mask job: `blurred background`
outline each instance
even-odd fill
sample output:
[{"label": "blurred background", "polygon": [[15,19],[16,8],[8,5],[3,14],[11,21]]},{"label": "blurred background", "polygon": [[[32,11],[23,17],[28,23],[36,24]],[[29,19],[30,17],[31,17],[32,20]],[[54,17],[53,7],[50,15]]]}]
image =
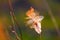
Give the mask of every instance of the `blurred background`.
[{"label": "blurred background", "polygon": [[[12,18],[10,14],[11,9],[10,11],[8,0],[0,0],[0,40],[17,40],[16,37],[16,35],[11,31],[15,31],[13,29],[13,25],[14,25],[15,30],[19,38],[21,38],[21,40],[60,40],[60,0],[11,0],[12,5],[14,14],[16,18],[17,19],[13,22],[15,23],[13,24],[11,19]],[[37,34],[34,29],[30,29],[27,25],[26,27],[26,22],[25,24],[26,20],[25,17],[26,19],[26,14],[27,10],[29,10],[31,6],[36,10],[38,11],[40,15],[44,16],[44,19],[42,21],[42,31],[41,35]],[[16,21],[17,21],[17,22],[16,23]]]}]

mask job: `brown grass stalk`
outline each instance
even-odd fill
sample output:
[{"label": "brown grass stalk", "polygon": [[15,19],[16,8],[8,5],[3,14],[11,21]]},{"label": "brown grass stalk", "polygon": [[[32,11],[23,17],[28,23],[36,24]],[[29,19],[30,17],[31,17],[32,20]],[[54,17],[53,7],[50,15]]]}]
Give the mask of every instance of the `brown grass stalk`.
[{"label": "brown grass stalk", "polygon": [[20,38],[16,32],[16,29],[14,27],[15,27],[15,23],[19,26],[19,25],[14,14],[14,13],[11,0],[8,0],[10,11],[11,18],[13,26],[13,28],[12,32],[15,34],[16,38],[16,40],[23,40],[22,38],[22,34],[20,26],[19,29],[20,27]]}]

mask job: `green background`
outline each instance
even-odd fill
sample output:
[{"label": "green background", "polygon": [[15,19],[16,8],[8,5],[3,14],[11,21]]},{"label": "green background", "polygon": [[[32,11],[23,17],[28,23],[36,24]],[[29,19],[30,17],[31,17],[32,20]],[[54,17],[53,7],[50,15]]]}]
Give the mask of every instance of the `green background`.
[{"label": "green background", "polygon": [[[19,37],[19,38],[22,32],[22,38],[23,40],[60,40],[60,37],[59,34],[57,33],[56,27],[54,25],[50,15],[49,16],[48,7],[46,7],[46,4],[44,3],[44,0],[11,0],[12,1],[12,5],[14,10],[14,14],[19,25],[19,26],[17,24],[15,20],[15,29],[16,29],[16,31]],[[27,10],[29,10],[31,6],[36,9],[35,10],[37,10],[40,13],[40,15],[44,16],[44,19],[42,20],[42,32],[41,35],[37,34],[34,29],[31,29],[28,26],[26,26],[26,19],[25,19],[26,18],[26,12],[27,12]],[[7,31],[11,39],[10,40],[16,40],[16,36],[11,32],[11,28],[10,27],[12,25],[11,17],[9,13],[11,11],[9,10],[9,4],[8,4],[8,0],[0,0],[0,21],[2,21],[5,24],[5,28]],[[60,29],[60,0],[45,0],[48,3],[48,5],[51,11],[52,11],[52,13],[55,19],[56,19],[56,22],[57,22],[58,26],[59,29]],[[19,29],[19,27],[22,29]],[[20,30],[21,30],[21,33],[20,33]],[[60,30],[59,30],[60,31]]]}]

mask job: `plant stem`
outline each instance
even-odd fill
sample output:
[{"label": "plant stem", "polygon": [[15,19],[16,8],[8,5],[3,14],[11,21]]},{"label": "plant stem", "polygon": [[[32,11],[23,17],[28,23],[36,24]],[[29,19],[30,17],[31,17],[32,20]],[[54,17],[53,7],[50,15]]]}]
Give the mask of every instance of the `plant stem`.
[{"label": "plant stem", "polygon": [[11,28],[13,28],[12,32],[15,34],[16,38],[16,40],[22,40],[22,36],[21,28],[19,27],[20,29],[20,35],[21,37],[19,38],[16,32],[15,26],[15,22],[14,24],[15,21],[18,26],[20,25],[18,23],[16,20],[16,17],[15,17],[12,5],[11,0],[8,0],[10,11],[10,13],[12,21],[13,27]]},{"label": "plant stem", "polygon": [[50,16],[54,25],[57,32],[58,36],[60,36],[60,32],[58,27],[59,27],[56,21],[55,17],[54,17],[50,7],[49,6],[46,0],[43,0],[44,5],[45,4],[48,11],[48,13]]}]

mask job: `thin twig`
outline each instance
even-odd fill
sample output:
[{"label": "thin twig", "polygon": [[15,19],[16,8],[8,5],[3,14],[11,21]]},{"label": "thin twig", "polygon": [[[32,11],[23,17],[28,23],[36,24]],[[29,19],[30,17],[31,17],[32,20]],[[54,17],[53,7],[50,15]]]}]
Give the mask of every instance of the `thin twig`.
[{"label": "thin twig", "polygon": [[21,28],[19,26],[20,30],[20,35],[21,37],[19,38],[16,32],[14,20],[19,27],[18,21],[17,23],[16,18],[14,14],[13,8],[11,2],[11,0],[8,0],[9,5],[10,9],[10,13],[12,21],[13,26],[13,30],[12,31],[15,35],[17,39],[18,40],[22,40],[22,36]]}]

